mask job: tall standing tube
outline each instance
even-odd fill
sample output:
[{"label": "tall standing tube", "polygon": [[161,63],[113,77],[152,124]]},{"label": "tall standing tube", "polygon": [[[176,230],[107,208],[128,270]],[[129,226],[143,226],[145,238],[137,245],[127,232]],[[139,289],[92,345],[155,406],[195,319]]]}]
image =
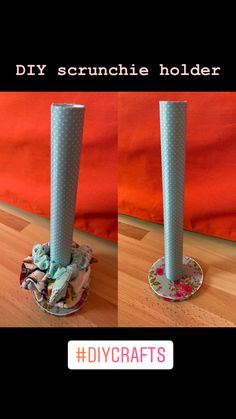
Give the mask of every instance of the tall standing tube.
[{"label": "tall standing tube", "polygon": [[92,250],[89,246],[73,243],[73,231],[80,160],[85,109],[84,105],[66,104],[52,104],[51,109],[51,208],[50,243],[38,244],[34,245],[30,256],[24,259],[21,270],[20,281],[21,287],[30,290],[37,305],[45,312],[58,316],[65,316],[80,310],[86,302],[90,281],[90,264],[94,262]]},{"label": "tall standing tube", "polygon": [[71,262],[71,249],[73,237],[73,230],[79,167],[81,149],[85,107],[81,105],[67,104],[52,104],[51,109],[51,212],[50,235],[50,254],[51,260],[66,267]]},{"label": "tall standing tube", "polygon": [[185,161],[186,125],[186,102],[179,102],[161,101],[160,106],[161,149],[162,171],[163,202],[164,208],[164,237],[165,259],[165,272],[167,280],[172,281],[178,280],[182,277],[183,265],[183,227],[184,205],[184,183]]},{"label": "tall standing tube", "polygon": [[186,122],[186,112],[187,102],[160,101],[160,108],[161,148],[163,198],[164,214],[164,241],[165,255],[156,260],[149,269],[148,276],[149,285],[158,297],[168,301],[182,301],[188,299],[198,291],[202,284],[203,280],[203,273],[201,267],[196,260],[191,257],[183,255],[183,227],[184,205],[184,186],[185,164]]}]

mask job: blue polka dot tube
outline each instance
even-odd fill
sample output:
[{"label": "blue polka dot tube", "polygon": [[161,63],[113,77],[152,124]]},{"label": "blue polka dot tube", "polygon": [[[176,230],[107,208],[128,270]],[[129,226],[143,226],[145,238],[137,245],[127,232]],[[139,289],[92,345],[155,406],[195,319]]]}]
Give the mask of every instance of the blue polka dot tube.
[{"label": "blue polka dot tube", "polygon": [[50,235],[50,256],[52,261],[63,266],[69,265],[71,260],[71,249],[73,237],[73,230],[76,200],[79,167],[81,150],[85,108],[83,105],[67,104],[52,104],[51,109],[51,212]]},{"label": "blue polka dot tube", "polygon": [[161,149],[162,169],[163,205],[164,203],[164,235],[165,257],[165,266],[166,278],[170,281],[174,281],[180,279],[182,275],[183,263],[183,227],[184,205],[184,183],[185,161],[186,125],[186,112],[187,102],[181,102],[161,101],[160,106]]},{"label": "blue polka dot tube", "polygon": [[44,312],[57,316],[67,316],[80,310],[86,304],[90,283],[90,265],[97,261],[90,247],[73,242],[73,233],[76,198],[82,141],[85,107],[81,105],[69,104],[52,104],[51,109],[51,207],[50,242],[34,244],[31,254],[22,260],[21,271],[19,280],[21,288],[31,291],[34,301]]}]

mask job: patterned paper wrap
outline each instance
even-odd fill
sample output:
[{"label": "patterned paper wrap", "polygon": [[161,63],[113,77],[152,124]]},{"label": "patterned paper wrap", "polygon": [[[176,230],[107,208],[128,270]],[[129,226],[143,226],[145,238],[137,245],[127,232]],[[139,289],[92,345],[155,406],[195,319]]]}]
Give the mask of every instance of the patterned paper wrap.
[{"label": "patterned paper wrap", "polygon": [[178,102],[160,101],[160,108],[161,145],[162,175],[163,198],[164,210],[164,235],[165,257],[165,272],[166,278],[170,281],[178,280],[182,277],[183,263],[183,226],[184,204],[184,182],[185,160],[186,124],[186,102]]},{"label": "patterned paper wrap", "polygon": [[58,264],[65,266],[70,265],[71,255],[71,249],[73,234],[73,229],[79,168],[83,129],[85,108],[83,105],[57,104],[52,104],[51,109],[51,212],[50,235],[50,250],[51,260]]},{"label": "patterned paper wrap", "polygon": [[32,291],[33,297],[38,306],[45,312],[58,316],[64,316],[78,311],[84,304],[87,298],[90,282],[91,263],[96,262],[90,247],[86,245],[79,245],[73,241],[73,230],[77,188],[84,117],[84,105],[53,104],[51,108],[51,208],[50,243],[35,244],[30,255],[25,258],[22,263],[20,278],[20,284],[22,288]]}]

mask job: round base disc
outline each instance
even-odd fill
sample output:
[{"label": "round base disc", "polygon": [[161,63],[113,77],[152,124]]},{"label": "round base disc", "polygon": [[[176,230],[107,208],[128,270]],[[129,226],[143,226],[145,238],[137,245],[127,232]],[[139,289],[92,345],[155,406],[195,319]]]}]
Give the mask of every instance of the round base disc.
[{"label": "round base disc", "polygon": [[86,302],[87,298],[87,295],[82,297],[78,304],[76,306],[69,308],[65,308],[56,306],[52,306],[50,305],[45,301],[38,301],[36,292],[34,291],[32,292],[33,298],[34,300],[41,310],[49,314],[57,316],[66,316],[74,313],[78,311],[83,307]]},{"label": "round base disc", "polygon": [[174,281],[170,281],[166,278],[165,273],[165,258],[163,257],[157,260],[151,267],[148,274],[148,278],[149,284],[151,288],[155,293],[159,297],[166,300],[171,301],[182,301],[189,298],[198,291],[202,284],[203,280],[203,273],[202,269],[198,263],[193,259],[187,256],[183,256],[183,274],[181,279]]}]

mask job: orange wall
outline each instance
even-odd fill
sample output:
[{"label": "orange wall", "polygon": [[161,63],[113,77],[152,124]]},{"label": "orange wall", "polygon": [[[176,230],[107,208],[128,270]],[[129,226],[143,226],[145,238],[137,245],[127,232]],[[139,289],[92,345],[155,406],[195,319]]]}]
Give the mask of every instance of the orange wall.
[{"label": "orange wall", "polygon": [[50,217],[50,103],[80,103],[86,105],[85,122],[76,212],[75,226],[96,235],[115,241],[117,234],[117,180],[116,176],[117,170],[117,93],[67,93],[63,92],[13,93],[0,93],[0,199],[8,203],[42,216]]},{"label": "orange wall", "polygon": [[173,93],[169,92],[145,93],[119,93],[119,119],[119,212],[143,219],[159,223],[163,223],[161,172],[158,100],[187,100],[187,146],[185,196],[185,220],[184,225],[186,229],[204,233],[236,241],[236,93]]}]

